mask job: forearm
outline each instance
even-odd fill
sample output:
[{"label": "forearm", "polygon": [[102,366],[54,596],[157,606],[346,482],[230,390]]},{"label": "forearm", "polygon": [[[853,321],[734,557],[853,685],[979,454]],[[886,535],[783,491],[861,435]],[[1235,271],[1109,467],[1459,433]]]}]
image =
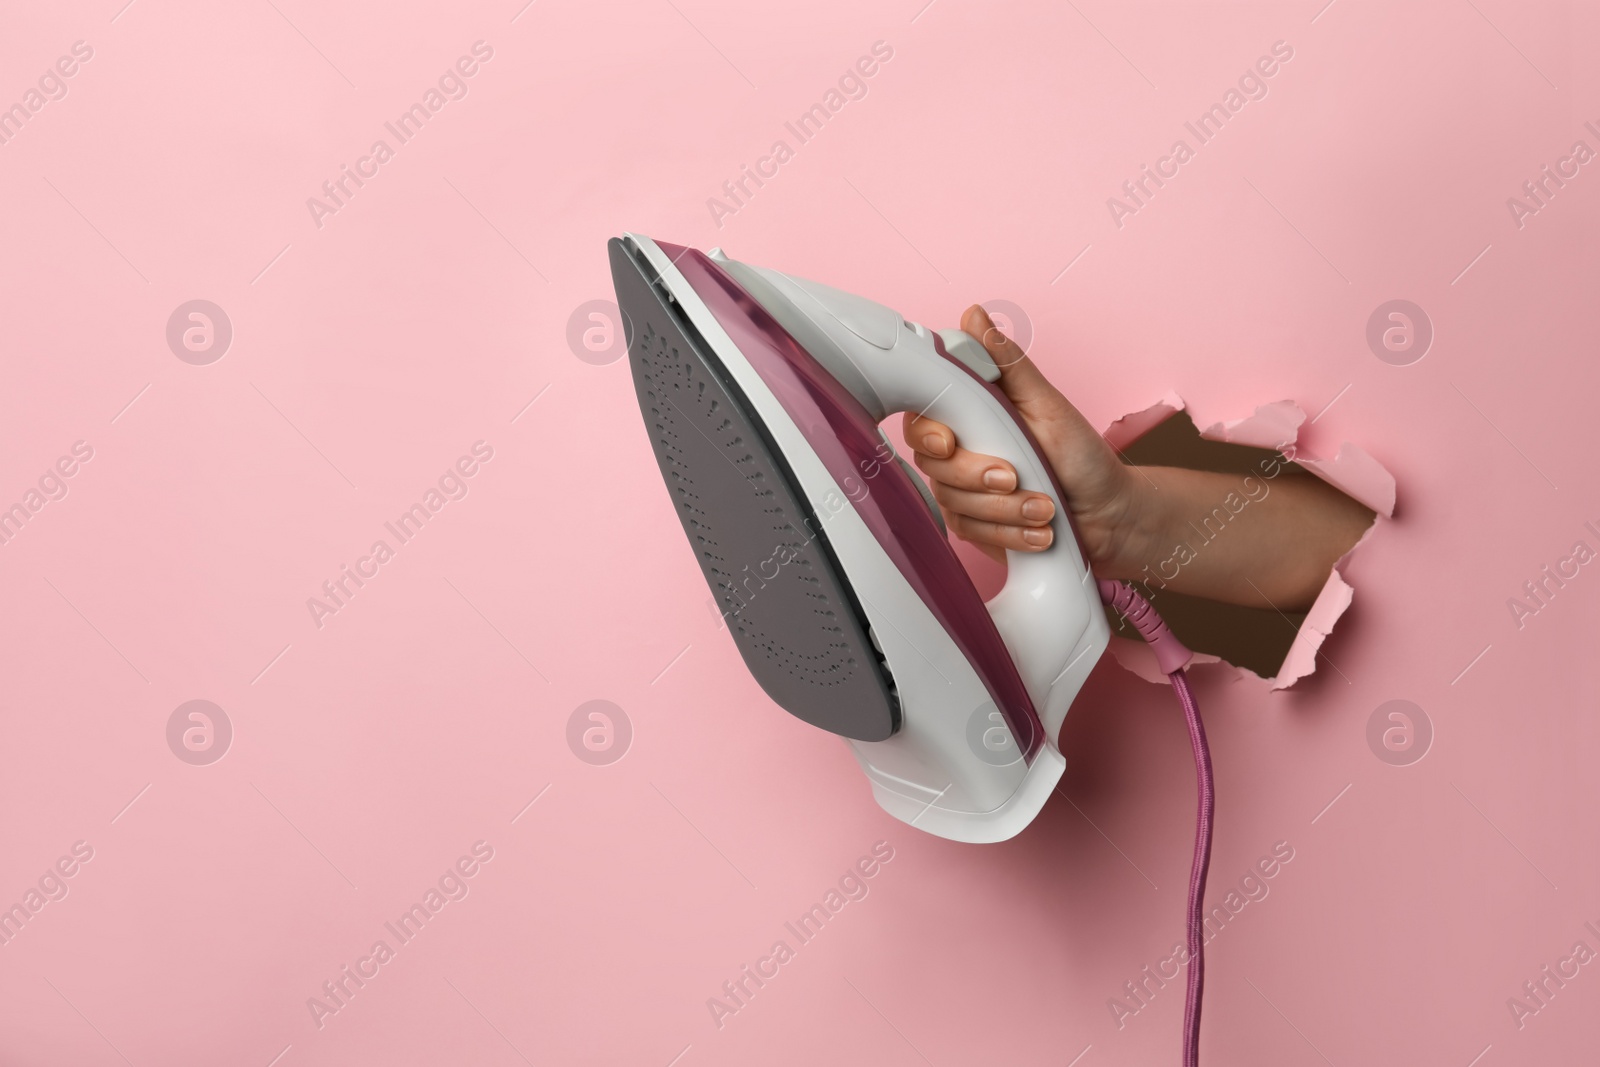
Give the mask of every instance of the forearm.
[{"label": "forearm", "polygon": [[1153,591],[1163,589],[1245,606],[1303,612],[1311,606],[1337,560],[1357,542],[1374,518],[1371,511],[1314,476],[1290,471],[1274,478],[1159,467],[1135,467],[1124,532],[1106,569],[1109,577],[1146,582]]}]

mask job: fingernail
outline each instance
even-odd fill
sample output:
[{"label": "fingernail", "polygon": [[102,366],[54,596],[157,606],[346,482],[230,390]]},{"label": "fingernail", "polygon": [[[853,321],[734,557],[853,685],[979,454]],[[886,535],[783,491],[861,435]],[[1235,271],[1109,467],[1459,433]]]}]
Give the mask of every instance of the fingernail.
[{"label": "fingernail", "polygon": [[1042,497],[1033,497],[1024,502],[1021,509],[1024,517],[1036,521],[1048,520],[1053,514],[1054,506],[1050,500]]},{"label": "fingernail", "polygon": [[1014,473],[1006,469],[997,467],[986,470],[982,477],[983,484],[991,490],[1004,491],[1010,491],[1016,487],[1016,478]]},{"label": "fingernail", "polygon": [[938,456],[944,456],[945,448],[944,440],[941,435],[935,434],[929,434],[924,437],[923,444],[928,453]]},{"label": "fingernail", "polygon": [[1053,536],[1052,531],[1048,528],[1037,529],[1029,528],[1023,530],[1022,536],[1024,541],[1031,545],[1042,547],[1049,545]]}]

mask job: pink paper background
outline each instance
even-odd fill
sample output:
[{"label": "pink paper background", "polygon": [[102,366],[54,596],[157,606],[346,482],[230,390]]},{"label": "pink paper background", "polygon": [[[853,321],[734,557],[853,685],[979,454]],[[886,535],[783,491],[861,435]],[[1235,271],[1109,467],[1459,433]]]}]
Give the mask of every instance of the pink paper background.
[{"label": "pink paper background", "polygon": [[[1170,694],[1105,661],[1066,723],[1063,792],[1017,840],[984,848],[937,840],[880,813],[845,748],[772,707],[719,630],[649,454],[625,364],[581,361],[566,339],[575,308],[611,296],[603,241],[627,228],[811,276],[947,326],[971,300],[1006,299],[1027,310],[1037,358],[1099,426],[1177,392],[1204,425],[1286,398],[1319,415],[1301,440],[1319,456],[1355,441],[1397,477],[1399,509],[1345,568],[1355,596],[1308,679],[1281,693],[1213,666],[1195,674],[1219,773],[1213,902],[1282,840],[1295,855],[1210,945],[1203,1056],[1214,1065],[1590,1063],[1600,1036],[1600,964],[1587,965],[1519,1028],[1505,1002],[1600,926],[1594,660],[1600,570],[1588,566],[1519,631],[1505,602],[1600,523],[1593,431],[1597,165],[1590,164],[1519,230],[1505,203],[1600,121],[1594,9],[1560,3],[1246,4],[731,2],[364,4],[99,0],[12,7],[0,33],[0,104],[18,100],[79,39],[94,55],[1,149],[0,503],[9,508],[78,440],[94,454],[1,550],[4,764],[0,779],[0,904],[18,901],[79,840],[94,854],[0,951],[0,1060],[9,1065],[616,1064],[1147,1064],[1176,1062],[1182,993],[1173,982],[1119,1029],[1107,1002],[1179,938],[1194,800],[1186,737]],[[1117,228],[1105,203],[1281,39],[1295,55],[1147,206]],[[478,440],[494,458],[320,630],[305,605]],[[305,204],[480,39],[494,57],[319,230]],[[880,840],[895,857],[720,1030],[705,1005]],[[494,857],[319,1030],[306,1004],[480,839]],[[881,39],[894,57],[720,229],[705,205]],[[1420,363],[1381,363],[1363,336],[1373,308],[1399,297],[1423,306],[1437,334]],[[224,358],[200,367],[176,359],[163,333],[174,308],[196,298],[221,305],[235,332]],[[165,733],[175,707],[199,698],[224,708],[235,735],[223,759],[201,767],[177,759]],[[1368,717],[1394,698],[1420,705],[1435,733],[1424,760],[1394,767],[1368,747]],[[633,732],[624,760],[594,767],[568,748],[568,717],[595,698],[623,708]]]}]

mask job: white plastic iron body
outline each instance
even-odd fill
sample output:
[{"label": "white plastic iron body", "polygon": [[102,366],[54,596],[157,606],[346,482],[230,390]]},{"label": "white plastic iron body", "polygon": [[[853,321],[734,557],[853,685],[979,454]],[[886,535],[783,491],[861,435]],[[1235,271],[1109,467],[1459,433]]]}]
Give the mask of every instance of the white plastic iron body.
[{"label": "white plastic iron body", "polygon": [[827,539],[855,594],[894,683],[901,709],[901,727],[884,741],[848,740],[882,808],[910,825],[952,840],[993,843],[1018,834],[1041,810],[1066,767],[1057,741],[1066,712],[1109,642],[1109,629],[1097,589],[1045,461],[989,386],[1000,374],[981,345],[960,331],[941,331],[942,355],[932,332],[878,303],[820,284],[732,261],[714,249],[709,256],[861,403],[876,422],[902,411],[920,412],[951,426],[964,447],[1011,461],[1022,489],[1048,495],[1056,506],[1052,547],[1037,553],[1008,553],[1006,585],[986,606],[1036,710],[1044,737],[1029,758],[1011,738],[982,675],[887,553],[852,503],[862,489],[839,484],[775,395],[663,250],[648,237],[629,235],[755,409],[808,499],[840,503],[826,518]]}]

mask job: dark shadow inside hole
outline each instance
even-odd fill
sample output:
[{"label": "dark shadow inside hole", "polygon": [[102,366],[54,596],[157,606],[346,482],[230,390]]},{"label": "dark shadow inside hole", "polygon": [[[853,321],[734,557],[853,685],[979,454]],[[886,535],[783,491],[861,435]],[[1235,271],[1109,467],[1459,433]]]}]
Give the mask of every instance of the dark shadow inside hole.
[{"label": "dark shadow inside hole", "polygon": [[[1163,590],[1152,601],[1176,637],[1193,651],[1208,653],[1265,677],[1273,677],[1281,667],[1305,617],[1305,612],[1283,612],[1232,605]],[[1179,411],[1121,450],[1126,462],[1141,466],[1166,466],[1236,474],[1261,473],[1261,461],[1276,457],[1282,462],[1281,454],[1271,450],[1203,439],[1187,411]],[[1138,639],[1137,633],[1114,613],[1108,613],[1115,634]],[[1302,470],[1293,463],[1282,466],[1284,471]]]}]

